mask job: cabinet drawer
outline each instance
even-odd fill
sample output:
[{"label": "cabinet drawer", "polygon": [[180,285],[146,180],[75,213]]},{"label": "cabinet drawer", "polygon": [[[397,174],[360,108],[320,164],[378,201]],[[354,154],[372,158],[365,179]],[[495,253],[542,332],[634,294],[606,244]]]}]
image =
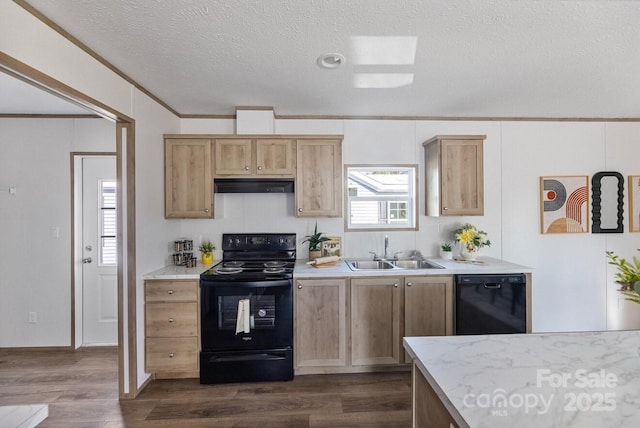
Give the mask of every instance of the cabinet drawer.
[{"label": "cabinet drawer", "polygon": [[168,337],[197,336],[198,316],[197,302],[184,302],[182,303],[150,303],[146,305],[146,337]]},{"label": "cabinet drawer", "polygon": [[193,301],[197,301],[198,297],[198,281],[170,281],[160,280],[158,281],[145,281],[145,301],[148,302]]},{"label": "cabinet drawer", "polygon": [[189,337],[185,338],[146,338],[146,372],[173,372],[198,370],[198,341],[196,337]]}]

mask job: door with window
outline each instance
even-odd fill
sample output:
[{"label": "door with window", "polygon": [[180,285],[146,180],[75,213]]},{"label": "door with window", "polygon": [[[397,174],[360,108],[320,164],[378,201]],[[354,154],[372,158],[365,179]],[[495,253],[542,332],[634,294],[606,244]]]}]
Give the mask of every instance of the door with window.
[{"label": "door with window", "polygon": [[82,346],[101,345],[114,345],[118,343],[117,332],[117,258],[116,235],[116,163],[114,157],[85,157],[82,161],[82,244],[83,248],[82,291],[82,316]]}]

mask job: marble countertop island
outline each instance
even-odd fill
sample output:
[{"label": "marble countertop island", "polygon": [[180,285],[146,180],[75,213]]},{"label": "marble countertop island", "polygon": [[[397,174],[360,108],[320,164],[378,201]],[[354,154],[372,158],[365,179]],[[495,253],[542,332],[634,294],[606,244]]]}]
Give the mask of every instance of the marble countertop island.
[{"label": "marble countertop island", "polygon": [[458,426],[476,428],[526,427],[545,428],[557,427],[600,428],[640,427],[640,331],[599,332],[429,337],[405,337],[404,347],[414,360],[415,367],[424,377]]}]

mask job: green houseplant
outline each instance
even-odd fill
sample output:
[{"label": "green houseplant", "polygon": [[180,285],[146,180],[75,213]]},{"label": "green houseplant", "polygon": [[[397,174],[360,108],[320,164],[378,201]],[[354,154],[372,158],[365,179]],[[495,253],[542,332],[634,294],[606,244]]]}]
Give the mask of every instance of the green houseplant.
[{"label": "green houseplant", "polygon": [[208,264],[212,263],[214,258],[213,256],[213,252],[216,248],[212,242],[208,240],[205,240],[200,243],[199,250],[202,254],[202,260],[203,264]]},{"label": "green houseplant", "polygon": [[621,287],[617,290],[626,297],[624,299],[640,304],[640,260],[634,256],[631,261],[629,261],[616,255],[613,251],[607,251],[606,253],[609,264],[616,266],[617,270],[615,277],[617,282]]},{"label": "green houseplant", "polygon": [[440,248],[440,257],[443,259],[447,260],[451,260],[452,258],[452,249],[453,245],[451,242],[447,242],[443,244],[442,244]]},{"label": "green houseplant", "polygon": [[317,229],[317,222],[316,222],[313,234],[305,236],[305,240],[302,241],[302,243],[309,242],[309,259],[310,261],[314,260],[320,256],[321,251],[320,244],[331,239],[329,237],[323,236],[323,232],[318,232]]}]

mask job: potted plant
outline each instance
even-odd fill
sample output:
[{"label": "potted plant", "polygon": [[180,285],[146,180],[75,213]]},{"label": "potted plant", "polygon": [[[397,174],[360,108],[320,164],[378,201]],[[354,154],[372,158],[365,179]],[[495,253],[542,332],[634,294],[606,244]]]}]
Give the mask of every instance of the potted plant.
[{"label": "potted plant", "polygon": [[440,248],[440,257],[443,259],[447,260],[451,260],[452,258],[452,244],[451,242],[447,242],[443,244],[442,244]]},{"label": "potted plant", "polygon": [[329,237],[323,236],[323,232],[318,232],[317,229],[317,222],[316,222],[313,234],[305,236],[306,239],[302,241],[302,243],[309,242],[309,260],[312,261],[321,256],[321,249],[320,247],[321,243],[331,239]]},{"label": "potted plant", "polygon": [[471,224],[467,223],[462,225],[454,231],[454,239],[461,244],[460,256],[465,260],[474,261],[480,248],[491,245],[491,243],[487,236],[487,233],[477,228]]},{"label": "potted plant", "polygon": [[616,282],[622,286],[617,290],[626,297],[624,299],[640,304],[640,260],[634,256],[631,261],[629,261],[616,255],[613,251],[607,251],[606,254],[610,264],[617,267],[616,278]]},{"label": "potted plant", "polygon": [[208,240],[205,240],[200,243],[199,250],[202,254],[202,260],[203,264],[211,264],[214,259],[213,252],[216,248],[212,242]]}]

